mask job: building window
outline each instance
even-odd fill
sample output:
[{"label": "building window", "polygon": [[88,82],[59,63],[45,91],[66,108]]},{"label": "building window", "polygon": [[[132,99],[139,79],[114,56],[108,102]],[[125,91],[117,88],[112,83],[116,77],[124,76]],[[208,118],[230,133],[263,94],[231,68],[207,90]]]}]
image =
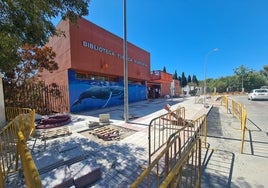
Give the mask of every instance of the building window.
[{"label": "building window", "polygon": [[92,74],[77,72],[76,75],[76,79],[91,80],[101,81],[105,81],[118,82],[118,77],[113,76],[109,76],[101,75]]},{"label": "building window", "polygon": [[118,77],[108,77],[108,81],[114,82],[118,82]]},{"label": "building window", "polygon": [[76,73],[76,79],[87,79],[87,74],[83,73]]},{"label": "building window", "polygon": [[89,74],[88,77],[88,79],[92,80],[105,81],[108,79],[104,76],[101,76]]}]

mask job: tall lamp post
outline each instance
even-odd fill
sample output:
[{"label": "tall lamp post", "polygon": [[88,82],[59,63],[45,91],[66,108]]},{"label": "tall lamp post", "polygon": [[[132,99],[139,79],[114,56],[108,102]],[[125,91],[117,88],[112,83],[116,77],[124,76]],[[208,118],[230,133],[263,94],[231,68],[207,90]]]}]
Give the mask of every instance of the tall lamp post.
[{"label": "tall lamp post", "polygon": [[206,103],[206,67],[209,55],[214,52],[218,51],[219,49],[218,48],[214,48],[214,49],[210,51],[205,55],[204,70],[204,99],[203,104],[204,102],[204,107],[208,107]]},{"label": "tall lamp post", "polygon": [[126,10],[126,0],[123,0],[123,32],[124,36],[123,41],[123,48],[124,66],[124,118],[125,122],[128,122],[129,118],[128,98],[128,68],[127,45],[127,27]]},{"label": "tall lamp post", "polygon": [[4,100],[4,93],[3,89],[2,74],[0,70],[0,128],[1,128],[5,125],[6,121],[5,107]]}]

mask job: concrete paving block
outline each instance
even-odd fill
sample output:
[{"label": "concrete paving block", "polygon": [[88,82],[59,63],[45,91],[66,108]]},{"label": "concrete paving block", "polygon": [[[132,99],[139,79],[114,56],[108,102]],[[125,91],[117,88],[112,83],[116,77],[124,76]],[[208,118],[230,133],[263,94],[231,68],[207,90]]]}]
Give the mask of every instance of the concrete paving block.
[{"label": "concrete paving block", "polygon": [[87,187],[89,186],[101,178],[101,171],[99,167],[100,166],[97,166],[96,162],[90,159],[86,159],[84,160],[70,165],[70,169],[74,179],[74,183],[76,187],[77,188]]},{"label": "concrete paving block", "polygon": [[42,182],[43,187],[45,188],[49,188],[53,187],[58,188],[65,188],[70,187],[74,185],[72,175],[70,169],[65,165],[63,166],[61,166],[53,170],[41,175],[40,177]]},{"label": "concrete paving block", "polygon": [[62,165],[63,165],[64,161],[63,157],[60,154],[56,148],[49,150],[44,150],[46,151],[36,153],[32,153],[32,157],[40,174],[45,173]]},{"label": "concrete paving block", "polygon": [[74,149],[75,148],[79,146],[78,143],[77,143],[74,141],[70,141],[68,142],[64,142],[58,146],[58,150],[60,153],[63,152]]},{"label": "concrete paving block", "polygon": [[64,164],[69,165],[73,164],[74,163],[82,160],[86,158],[85,157],[83,150],[82,151],[81,147],[75,147],[75,148],[68,150],[66,150],[62,152],[60,152],[60,156],[61,154],[64,161]]}]

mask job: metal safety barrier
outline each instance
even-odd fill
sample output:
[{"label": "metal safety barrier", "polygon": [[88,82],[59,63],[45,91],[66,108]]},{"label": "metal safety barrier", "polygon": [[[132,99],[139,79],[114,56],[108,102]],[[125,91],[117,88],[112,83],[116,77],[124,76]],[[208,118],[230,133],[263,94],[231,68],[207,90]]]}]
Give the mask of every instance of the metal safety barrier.
[{"label": "metal safety barrier", "polygon": [[242,135],[241,142],[241,146],[240,153],[244,153],[243,152],[245,137],[245,132],[247,128],[246,129],[247,114],[247,109],[244,107],[243,106],[242,112],[242,116],[241,127]]},{"label": "metal safety barrier", "polygon": [[227,108],[227,114],[228,112],[228,107],[229,109],[228,105],[229,107],[228,96],[227,95],[223,95],[222,97],[221,95],[221,105],[225,106],[226,110]]},{"label": "metal safety barrier", "polygon": [[242,104],[234,100],[232,100],[232,112],[233,116],[237,118],[240,122],[241,124],[241,129],[242,127],[242,110],[243,112]]},{"label": "metal safety barrier", "polygon": [[9,122],[18,116],[18,115],[23,114],[27,114],[33,111],[31,110],[33,109],[28,108],[24,108],[10,107],[6,107],[5,109],[6,113],[5,111],[6,115],[6,120]]},{"label": "metal safety barrier", "polygon": [[243,149],[245,137],[245,132],[247,128],[246,129],[247,115],[247,111],[246,106],[232,99],[230,99],[231,101],[230,105],[231,104],[232,106],[230,107],[228,102],[229,100],[228,96],[224,96],[222,99],[222,102],[227,110],[227,114],[230,108],[232,110],[230,110],[232,114],[232,115],[238,119],[240,123],[241,135],[241,143],[240,152],[243,153]]},{"label": "metal safety barrier", "polygon": [[[18,134],[18,152],[21,162],[21,166],[23,170],[23,174],[25,179],[25,183],[27,187],[28,188],[42,188],[42,185],[39,173],[37,168],[32,158],[32,156],[26,144],[26,141],[21,131],[19,131]],[[18,158],[17,159],[18,161]]]},{"label": "metal safety barrier", "polygon": [[185,108],[183,107],[178,107],[177,109],[168,113],[162,115],[151,120],[149,124],[148,130],[149,134],[148,136],[149,142],[149,164],[150,164],[154,156],[156,156],[161,150],[166,143],[171,134],[172,134],[184,126],[186,122],[185,119]]},{"label": "metal safety barrier", "polygon": [[201,187],[201,150],[202,142],[206,142],[206,139],[202,139],[206,136],[206,114],[198,118],[187,125],[181,128],[170,135],[166,143],[164,148],[159,152],[155,158],[136,180],[131,186],[132,188],[143,187]]},{"label": "metal safety barrier", "polygon": [[8,175],[17,171],[18,169],[17,157],[18,155],[17,146],[18,142],[17,135],[20,130],[23,134],[25,140],[28,140],[31,134],[34,132],[35,128],[35,122],[34,124],[35,116],[35,110],[31,110],[27,109],[27,113],[21,114],[20,114],[11,120],[6,126],[1,129],[0,134],[0,185],[2,185]]}]

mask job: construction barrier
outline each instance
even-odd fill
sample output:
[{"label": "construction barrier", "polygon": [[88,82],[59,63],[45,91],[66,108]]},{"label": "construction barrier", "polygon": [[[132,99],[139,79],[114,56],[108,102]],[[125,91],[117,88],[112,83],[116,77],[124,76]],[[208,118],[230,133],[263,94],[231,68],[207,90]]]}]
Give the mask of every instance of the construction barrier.
[{"label": "construction barrier", "polygon": [[33,109],[28,108],[24,108],[10,107],[6,107],[5,109],[6,113],[5,111],[6,115],[6,120],[9,122],[19,115],[22,114],[27,114],[33,111],[31,110]]},{"label": "construction barrier", "polygon": [[[8,175],[17,171],[18,169],[18,160],[17,162],[18,152],[17,148],[18,146],[18,142],[17,135],[20,130],[23,134],[25,140],[28,140],[31,134],[34,132],[35,128],[35,122],[34,124],[35,116],[35,110],[33,110],[27,109],[27,113],[21,114],[17,116],[12,120],[4,127],[1,129],[0,134],[0,182],[1,180],[0,185],[3,185],[5,180]],[[19,110],[12,110],[10,114],[16,114],[14,113],[21,111]]]},{"label": "construction barrier", "polygon": [[243,153],[243,149],[245,136],[246,125],[247,117],[247,110],[245,106],[244,106],[240,103],[230,98],[231,102],[230,104],[233,106],[229,107],[229,100],[228,96],[224,96],[223,98],[222,96],[222,103],[225,107],[227,110],[227,114],[230,108],[230,112],[231,110],[232,115],[238,119],[240,123],[241,135],[241,145],[240,152]]},{"label": "construction barrier", "polygon": [[241,128],[242,134],[241,143],[241,147],[240,152],[243,153],[244,144],[245,136],[245,132],[247,128],[246,129],[247,114],[247,110],[244,106],[242,112],[242,117],[241,126],[242,124]]},{"label": "construction barrier", "polygon": [[143,187],[201,187],[201,152],[202,142],[206,141],[206,139],[200,139],[206,136],[206,115],[204,115],[175,131],[174,133],[170,135],[165,145],[162,150],[158,152],[155,158],[136,180],[131,186],[132,188]]},{"label": "construction barrier", "polygon": [[222,97],[221,95],[221,105],[225,106],[226,110],[227,108],[227,114],[229,109],[228,104],[229,106],[228,101],[228,96],[227,95],[223,95]]},{"label": "construction barrier", "polygon": [[21,131],[19,131],[18,134],[18,152],[21,162],[21,166],[23,170],[23,174],[25,179],[25,183],[27,187],[28,188],[42,188],[42,185],[38,170],[33,160],[30,152],[26,144],[26,141]]},{"label": "construction barrier", "polygon": [[242,110],[243,110],[242,108],[242,104],[234,100],[232,100],[232,113],[234,117],[235,117],[240,121],[241,125],[241,126],[240,126],[242,130]]},{"label": "construction barrier", "polygon": [[148,127],[148,131],[149,135],[148,134],[149,144],[149,165],[151,162],[153,157],[157,155],[165,145],[170,135],[174,133],[185,125],[186,121],[185,120],[185,108],[183,107],[178,107],[176,110],[172,111],[168,108],[168,113],[162,115],[151,120]]}]

